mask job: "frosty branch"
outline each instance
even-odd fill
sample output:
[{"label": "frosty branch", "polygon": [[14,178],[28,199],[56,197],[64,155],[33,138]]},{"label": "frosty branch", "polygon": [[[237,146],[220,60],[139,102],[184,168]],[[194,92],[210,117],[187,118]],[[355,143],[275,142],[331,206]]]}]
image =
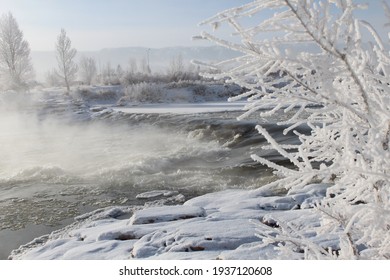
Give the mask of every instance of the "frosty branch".
[{"label": "frosty branch", "polygon": [[[200,37],[241,52],[242,57],[213,65],[222,72],[216,78],[227,77],[227,83],[237,83],[248,90],[239,97],[247,100],[246,113],[241,117],[247,117],[258,112],[264,117],[270,118],[276,114],[284,114],[296,110],[294,114],[278,124],[288,125],[285,133],[291,130],[298,135],[301,142],[294,150],[279,144],[259,125],[258,130],[274,149],[295,165],[296,169],[290,170],[253,154],[253,159],[274,169],[280,180],[271,184],[282,186],[291,191],[301,188],[312,181],[331,184],[321,206],[321,211],[329,222],[326,226],[329,230],[337,232],[340,228],[349,228],[344,232],[340,232],[340,257],[350,257],[387,258],[390,254],[389,248],[377,237],[384,234],[388,240],[388,228],[390,223],[376,224],[375,214],[388,215],[390,195],[390,177],[387,172],[390,168],[389,141],[390,137],[390,97],[389,80],[390,61],[389,50],[370,23],[355,16],[355,12],[366,7],[351,0],[318,1],[312,0],[267,0],[257,1],[224,11],[201,23],[209,24],[216,29],[224,24],[229,25],[240,40],[226,39],[204,32]],[[306,125],[312,130],[308,135],[300,134],[295,129],[301,125]],[[357,205],[365,210],[355,213]],[[371,35],[362,35],[362,28]],[[370,248],[362,252],[357,248]],[[367,233],[366,228],[376,229]]]}]

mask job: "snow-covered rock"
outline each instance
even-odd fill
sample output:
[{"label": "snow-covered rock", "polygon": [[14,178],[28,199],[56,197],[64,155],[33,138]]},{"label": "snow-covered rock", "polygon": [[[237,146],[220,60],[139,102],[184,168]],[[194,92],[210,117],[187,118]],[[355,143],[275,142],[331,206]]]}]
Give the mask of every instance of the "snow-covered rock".
[{"label": "snow-covered rock", "polygon": [[[10,259],[168,259],[267,259],[278,258],[278,246],[262,242],[261,233],[264,227],[274,231],[279,226],[279,222],[292,222],[303,227],[307,227],[305,234],[311,241],[325,247],[335,247],[338,241],[329,235],[323,236],[316,236],[311,228],[319,226],[320,222],[320,214],[310,209],[302,209],[296,205],[307,203],[323,196],[327,186],[314,184],[307,187],[307,195],[301,192],[280,196],[261,196],[259,191],[239,190],[227,190],[208,194],[188,200],[182,205],[124,209],[115,208],[102,211],[97,211],[79,218],[74,224],[43,238],[37,239],[12,252]],[[132,213],[130,218],[126,219],[121,218],[122,213]],[[296,258],[303,257],[298,252]]]},{"label": "snow-covered rock", "polygon": [[143,224],[165,222],[185,219],[189,219],[197,217],[205,217],[205,211],[202,207],[188,206],[161,206],[163,207],[151,208],[147,208],[136,212],[130,219],[129,224],[135,225],[136,224]]}]

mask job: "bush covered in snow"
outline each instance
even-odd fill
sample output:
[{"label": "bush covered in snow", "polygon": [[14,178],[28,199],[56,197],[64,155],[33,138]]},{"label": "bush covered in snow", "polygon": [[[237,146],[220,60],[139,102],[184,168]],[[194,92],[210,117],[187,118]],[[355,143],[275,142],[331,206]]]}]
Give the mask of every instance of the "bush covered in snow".
[{"label": "bush covered in snow", "polygon": [[133,102],[149,102],[154,103],[161,102],[162,97],[161,95],[162,87],[160,84],[152,83],[142,82],[136,84],[128,85],[124,90],[125,96],[120,100],[120,104],[124,104],[126,101]]},{"label": "bush covered in snow", "polygon": [[[223,72],[212,76],[218,79],[228,76],[228,82],[237,84],[250,90],[237,97],[248,99],[247,111],[242,118],[263,109],[261,116],[269,116],[294,112],[291,117],[280,124],[289,126],[284,132],[290,131],[303,124],[311,128],[310,135],[301,135],[297,132],[301,141],[300,145],[279,145],[260,124],[256,129],[268,140],[271,149],[275,149],[295,165],[293,169],[280,166],[256,155],[252,156],[254,160],[273,168],[280,179],[266,187],[282,186],[291,192],[302,188],[312,182],[322,182],[331,184],[324,199],[314,206],[322,215],[321,226],[314,231],[318,235],[333,232],[339,237],[339,248],[325,248],[309,242],[300,233],[303,228],[288,221],[278,221],[279,227],[268,235],[264,227],[260,231],[260,235],[279,245],[281,254],[301,252],[308,258],[357,258],[390,259],[390,151],[390,91],[389,87],[390,59],[388,47],[369,23],[356,17],[356,11],[366,7],[351,0],[316,1],[312,0],[268,0],[255,2],[225,11],[203,22],[216,28],[224,24],[229,24],[242,39],[228,41],[205,31],[200,37],[241,52],[242,56],[237,59],[227,61],[211,66]],[[385,10],[389,15],[389,8],[385,4]]]},{"label": "bush covered in snow", "polygon": [[123,96],[123,88],[120,86],[80,86],[70,93],[74,98],[83,100],[84,102],[91,103],[110,103],[114,102],[114,103],[118,100]]}]

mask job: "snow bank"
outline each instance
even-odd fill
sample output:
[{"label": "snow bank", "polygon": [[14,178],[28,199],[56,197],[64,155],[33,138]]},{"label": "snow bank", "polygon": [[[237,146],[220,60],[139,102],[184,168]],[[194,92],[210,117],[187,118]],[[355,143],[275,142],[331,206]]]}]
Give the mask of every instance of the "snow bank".
[{"label": "snow bank", "polygon": [[[306,187],[304,192],[298,192],[282,196],[274,195],[268,196],[260,195],[260,191],[236,190],[228,190],[209,194],[191,199],[182,205],[136,208],[109,208],[78,217],[75,223],[61,230],[44,237],[39,238],[13,251],[9,259],[168,259],[272,259],[279,258],[277,244],[264,243],[257,233],[261,229],[260,225],[273,229],[278,227],[278,221],[294,221],[294,224],[308,228],[306,237],[322,246],[330,246],[337,247],[337,241],[328,236],[325,238],[314,235],[312,229],[320,225],[320,215],[310,208],[313,201],[322,198],[328,186],[315,184]],[[302,254],[297,253],[296,258],[303,258]]]},{"label": "snow bank", "polygon": [[[216,84],[215,82],[195,81],[178,81],[180,82],[162,83],[152,83],[144,82],[133,84],[126,86],[119,85],[113,86],[79,86],[72,89],[71,96],[76,99],[79,99],[90,105],[115,104],[119,106],[125,106],[143,103],[189,103],[208,102],[225,101],[230,97],[238,95],[243,89],[236,85]],[[59,90],[53,88],[52,90]]]},{"label": "snow bank", "polygon": [[128,86],[124,88],[124,96],[118,101],[118,105],[127,105],[130,103],[191,103],[197,102],[224,101],[228,99],[229,97],[238,95],[241,91],[241,87],[234,85],[218,84],[199,81],[179,81],[181,82],[163,83],[141,83]]},{"label": "snow bank", "polygon": [[[238,111],[242,111],[244,106],[243,102],[228,102],[218,102],[196,103],[180,103],[164,104],[164,105],[156,103],[154,104],[135,104],[128,106],[113,107],[111,110],[118,112],[131,113],[146,114],[150,113],[161,114],[193,114],[206,113],[219,112]],[[98,111],[98,108],[94,109]],[[102,112],[105,113],[106,111]]]}]

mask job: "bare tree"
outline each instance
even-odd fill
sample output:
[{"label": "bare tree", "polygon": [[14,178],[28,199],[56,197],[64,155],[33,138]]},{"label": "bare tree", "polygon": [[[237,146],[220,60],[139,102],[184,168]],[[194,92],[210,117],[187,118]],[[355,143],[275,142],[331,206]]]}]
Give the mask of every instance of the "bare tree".
[{"label": "bare tree", "polygon": [[97,73],[97,69],[96,62],[92,57],[82,57],[79,62],[80,74],[82,80],[85,84],[90,85],[94,79]]},{"label": "bare tree", "polygon": [[61,29],[61,32],[57,39],[56,47],[57,55],[58,71],[58,75],[64,80],[68,94],[70,90],[70,86],[75,79],[78,69],[77,65],[74,61],[77,52],[76,49],[72,48],[71,44],[71,40],[67,37],[65,29]]},{"label": "bare tree", "polygon": [[17,88],[26,87],[28,79],[33,78],[33,69],[30,56],[30,50],[28,42],[23,39],[23,33],[20,29],[13,15],[10,12],[2,16],[0,20],[0,71],[2,83],[5,88],[11,88],[15,89]]}]

